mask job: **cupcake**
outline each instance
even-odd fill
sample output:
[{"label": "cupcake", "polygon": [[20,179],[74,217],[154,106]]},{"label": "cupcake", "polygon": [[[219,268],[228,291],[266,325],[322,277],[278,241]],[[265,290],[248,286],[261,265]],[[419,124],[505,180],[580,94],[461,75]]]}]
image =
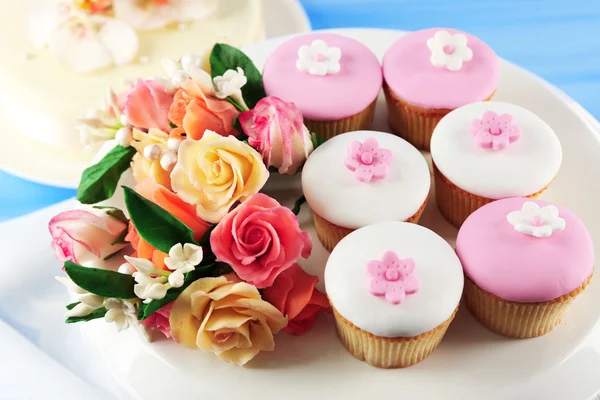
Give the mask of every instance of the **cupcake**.
[{"label": "cupcake", "polygon": [[594,261],[593,242],[582,221],[568,209],[544,201],[521,198],[511,198],[493,202],[477,210],[465,222],[457,235],[456,250],[465,271],[465,298],[467,306],[478,321],[489,329],[502,335],[518,338],[529,338],[544,335],[560,323],[569,305],[585,288],[592,277]]},{"label": "cupcake", "polygon": [[562,160],[562,152],[560,142],[551,128],[533,113],[519,106],[497,102],[480,102],[464,106],[451,112],[441,120],[435,129],[431,142],[431,155],[434,166],[435,190],[438,207],[444,217],[451,223],[458,228],[473,211],[494,200],[511,197],[539,198],[552,182],[557,174]]},{"label": "cupcake", "polygon": [[411,366],[428,357],[439,344],[456,313],[463,292],[464,276],[460,262],[450,245],[442,238],[427,228],[414,224],[388,221],[364,227],[345,237],[333,251],[328,259],[325,271],[325,284],[328,298],[333,308],[339,338],[350,353],[356,358],[379,368],[397,368]]},{"label": "cupcake", "polygon": [[383,61],[384,89],[388,107],[388,119],[392,131],[407,140],[418,148],[428,150],[433,130],[440,119],[453,110],[469,103],[489,100],[493,95],[498,85],[500,66],[499,60],[494,51],[481,40],[473,36],[453,29],[441,28],[433,28],[407,34],[394,43],[385,54]]},{"label": "cupcake", "polygon": [[268,57],[263,72],[263,80],[266,94],[296,104],[304,115],[306,125],[311,132],[315,132],[320,139],[325,140],[345,132],[370,128],[373,121],[376,101],[382,85],[382,73],[380,64],[376,56],[362,43],[350,38],[330,33],[313,33],[294,37],[285,42]]},{"label": "cupcake", "polygon": [[318,236],[322,244],[330,252],[340,240],[354,230],[375,223],[385,221],[403,221],[417,223],[427,203],[431,180],[427,163],[419,151],[403,139],[391,134],[372,131],[356,131],[337,136],[318,147],[307,160],[302,172],[302,190],[312,211]]}]

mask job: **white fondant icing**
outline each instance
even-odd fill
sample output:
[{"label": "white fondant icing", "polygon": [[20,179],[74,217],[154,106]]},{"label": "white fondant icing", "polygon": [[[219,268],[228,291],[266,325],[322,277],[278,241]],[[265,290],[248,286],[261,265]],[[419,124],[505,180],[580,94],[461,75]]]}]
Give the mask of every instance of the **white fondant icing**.
[{"label": "white fondant icing", "polygon": [[[499,102],[478,102],[461,107],[447,114],[438,124],[433,133],[431,143],[431,153],[433,161],[441,173],[455,185],[470,193],[492,199],[533,195],[549,184],[558,173],[562,160],[562,151],[560,143],[552,128],[530,111],[516,105]],[[488,109],[498,114],[508,113],[513,116],[513,123],[519,126],[521,130],[520,139],[501,151],[494,151],[478,146],[468,126],[474,118],[480,118]]]},{"label": "white fondant icing", "polygon": [[549,205],[542,208],[535,202],[528,201],[524,203],[521,210],[510,212],[507,216],[508,222],[512,224],[516,231],[537,237],[546,237],[550,236],[555,232],[560,232],[566,228],[566,221],[559,217],[559,212],[557,206]]},{"label": "white fondant icing", "polygon": [[323,76],[330,74],[335,74],[339,72],[341,68],[340,61],[342,55],[340,47],[328,47],[326,43],[322,40],[318,39],[312,42],[311,45],[305,45],[301,46],[298,52],[298,59],[296,65],[300,71],[307,72],[312,75]]},{"label": "white fondant icing", "polygon": [[[372,334],[383,337],[413,337],[431,330],[446,321],[452,314],[459,303],[462,293],[464,282],[462,266],[452,247],[442,238],[432,231],[419,225],[400,222],[383,222],[367,226],[353,232],[347,236],[335,247],[328,260],[324,275],[327,294],[333,306],[343,317],[358,327]],[[412,258],[416,266],[414,273],[418,278],[420,285],[418,292],[406,297],[400,305],[391,304],[369,292],[369,279],[366,272],[367,264],[370,260],[380,259],[386,251],[393,251],[401,258]]]},{"label": "white fondant icing", "polygon": [[150,62],[146,64],[132,63],[118,67],[111,67],[88,74],[74,74],[63,68],[49,51],[40,49],[31,60],[18,56],[32,49],[26,26],[26,8],[23,1],[3,2],[0,22],[5,37],[11,40],[0,40],[0,53],[5,55],[0,66],[0,112],[4,122],[9,124],[11,129],[36,141],[52,147],[70,151],[82,149],[75,126],[78,120],[85,116],[86,110],[97,107],[108,86],[113,86],[119,90],[124,87],[116,87],[124,80],[134,80],[165,75],[160,62],[165,57],[177,59],[190,50],[190,41],[193,41],[194,51],[199,51],[217,41],[224,41],[233,46],[242,47],[263,39],[264,35],[262,0],[220,0],[217,13],[204,20],[190,23],[187,30],[182,31],[173,27],[138,33],[141,54],[148,57]]},{"label": "white fondant icing", "polygon": [[433,66],[438,67],[444,67],[451,71],[457,71],[461,69],[464,62],[470,61],[473,56],[473,52],[467,45],[467,39],[466,35],[459,33],[453,35],[445,30],[438,30],[433,37],[427,40],[427,45],[431,52],[430,60]]},{"label": "white fondant icing", "polygon": [[[403,221],[414,215],[427,199],[430,188],[430,172],[426,161],[420,152],[410,144],[397,136],[386,133],[373,131],[355,131],[334,137],[317,148],[308,159],[302,171],[302,182],[303,192],[312,210],[325,219],[337,225],[351,229],[355,229],[374,223],[390,220]],[[344,162],[349,144],[354,141],[364,142],[369,136],[377,139],[381,148],[385,148],[391,151],[393,155],[388,175],[383,179],[366,183],[361,182],[355,178],[353,172],[346,167]]]}]

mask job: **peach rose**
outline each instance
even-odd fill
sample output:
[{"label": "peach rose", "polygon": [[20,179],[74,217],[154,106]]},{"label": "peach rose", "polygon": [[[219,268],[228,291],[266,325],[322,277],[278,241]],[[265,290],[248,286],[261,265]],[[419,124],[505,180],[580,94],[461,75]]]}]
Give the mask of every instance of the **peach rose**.
[{"label": "peach rose", "polygon": [[234,119],[239,115],[239,111],[230,102],[213,97],[212,95],[203,93],[200,86],[194,80],[188,79],[181,88],[176,92],[174,100],[169,110],[168,116],[171,122],[185,131],[189,138],[199,140],[207,129],[215,132],[222,136],[235,135],[239,133],[233,126]]},{"label": "peach rose", "polygon": [[233,274],[214,278],[203,278],[196,281],[186,288],[174,302],[170,316],[171,335],[179,343],[190,348],[198,348],[215,353],[219,357],[234,364],[243,365],[252,359],[261,351],[272,351],[275,345],[273,335],[285,327],[287,320],[275,307],[262,299],[256,287],[244,282],[240,282]]},{"label": "peach rose", "polygon": [[250,197],[223,219],[212,232],[210,240],[212,249],[218,260],[229,264],[240,278],[260,288],[266,288],[271,286],[278,275],[296,263],[300,257],[308,258],[312,249],[312,242],[310,234],[301,230],[297,218],[290,209],[280,205],[277,201],[264,194],[259,193]]},{"label": "peach rose", "polygon": [[[159,184],[151,178],[138,184],[135,189],[139,194],[166,210],[194,231],[194,238],[199,241],[206,232],[207,232],[211,225],[198,217],[195,211],[195,207],[183,201],[175,194]],[[131,223],[128,234],[125,239],[130,242],[136,253],[135,257],[151,260],[159,269],[166,269],[163,259],[169,255],[156,249],[140,237]]]},{"label": "peach rose", "polygon": [[124,113],[128,121],[132,126],[145,129],[149,129],[154,128],[166,131],[170,130],[169,121],[167,116],[173,101],[173,95],[167,93],[163,85],[158,80],[145,80],[139,79],[136,84],[129,93],[125,106]]},{"label": "peach rose", "polygon": [[320,311],[328,311],[330,306],[327,297],[315,288],[318,281],[318,277],[307,274],[298,264],[294,265],[279,275],[271,287],[267,288],[262,293],[264,299],[275,306],[278,309],[288,318],[288,324],[284,329],[285,332],[294,335],[301,335],[307,332],[313,325]]},{"label": "peach rose", "polygon": [[267,181],[269,174],[262,160],[261,156],[255,149],[232,136],[224,137],[208,129],[200,140],[186,139],[180,145],[178,155],[178,161],[171,173],[171,184],[173,189],[179,197],[188,203],[196,205],[197,214],[206,221],[217,224],[229,211],[234,204],[259,191]]}]

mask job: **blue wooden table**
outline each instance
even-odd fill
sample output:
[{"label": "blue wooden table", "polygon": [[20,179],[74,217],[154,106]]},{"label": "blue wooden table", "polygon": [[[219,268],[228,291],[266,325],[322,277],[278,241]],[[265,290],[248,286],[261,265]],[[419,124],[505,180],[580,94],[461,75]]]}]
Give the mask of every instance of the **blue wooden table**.
[{"label": "blue wooden table", "polygon": [[[470,32],[490,44],[500,56],[526,68],[557,86],[589,110],[596,118],[600,118],[600,0],[386,0],[301,0],[306,9],[314,29],[342,27],[374,27],[413,30],[438,26],[452,27]],[[38,185],[0,171],[0,221],[20,216],[75,195],[74,191]]]}]

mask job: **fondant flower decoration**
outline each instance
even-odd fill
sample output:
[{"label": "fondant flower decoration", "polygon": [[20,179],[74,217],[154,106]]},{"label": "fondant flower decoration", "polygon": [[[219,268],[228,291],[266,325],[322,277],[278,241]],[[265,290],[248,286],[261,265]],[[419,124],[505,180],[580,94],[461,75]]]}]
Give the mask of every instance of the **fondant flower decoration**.
[{"label": "fondant flower decoration", "polygon": [[205,69],[205,58],[201,55],[193,53],[187,53],[181,57],[180,61],[174,61],[168,58],[163,58],[162,63],[163,67],[167,73],[168,79],[162,79],[163,86],[170,92],[174,92],[183,87],[187,80],[192,79],[200,88],[205,95],[215,95],[212,77]]},{"label": "fondant flower decoration", "polygon": [[378,141],[374,138],[367,138],[364,143],[357,141],[353,141],[349,146],[347,150],[347,155],[345,159],[345,166],[350,170],[354,172],[354,176],[360,181],[365,183],[374,180],[380,180],[386,178],[389,172],[389,166],[392,162],[393,156],[392,152],[388,149],[380,148]]},{"label": "fondant flower decoration", "polygon": [[523,205],[521,210],[510,212],[507,216],[507,221],[513,225],[515,230],[522,233],[537,237],[546,237],[550,236],[555,232],[560,232],[566,228],[566,221],[559,217],[559,213],[557,207],[550,205],[541,208],[536,202],[527,201]]},{"label": "fondant flower decoration", "polygon": [[367,267],[367,273],[371,280],[369,290],[372,295],[384,297],[390,304],[399,304],[403,302],[406,296],[417,293],[420,288],[420,281],[413,274],[415,267],[415,262],[412,258],[400,259],[396,253],[392,251],[388,251],[383,254],[382,260],[373,260],[368,262]]},{"label": "fondant flower decoration", "polygon": [[460,33],[452,35],[448,31],[440,30],[435,33],[434,37],[427,40],[427,45],[431,52],[430,60],[433,66],[438,67],[444,67],[451,71],[457,71],[461,69],[464,62],[470,61],[473,56],[473,52],[467,45],[467,39],[466,35]]},{"label": "fondant flower decoration", "polygon": [[134,1],[130,0],[113,0],[114,16],[138,30],[150,30],[160,28],[174,22],[180,22],[203,19],[213,14],[218,5],[218,0],[138,0]]},{"label": "fondant flower decoration", "polygon": [[298,52],[298,59],[296,65],[299,70],[303,72],[307,72],[312,75],[323,76],[330,74],[335,74],[339,72],[341,68],[340,61],[342,53],[340,48],[336,47],[328,47],[326,43],[322,40],[318,39],[312,42],[311,45],[305,45],[301,46]]},{"label": "fondant flower decoration", "polygon": [[494,150],[501,150],[510,146],[510,144],[520,139],[521,131],[520,127],[513,123],[513,118],[511,114],[506,113],[499,115],[492,111],[486,111],[481,119],[473,119],[468,127],[475,137],[478,146]]},{"label": "fondant flower decoration", "polygon": [[222,76],[216,76],[213,80],[216,90],[216,97],[220,99],[225,99],[229,97],[245,109],[249,109],[248,108],[243,99],[241,89],[247,83],[247,79],[242,68],[238,67],[237,70],[228,69]]}]

